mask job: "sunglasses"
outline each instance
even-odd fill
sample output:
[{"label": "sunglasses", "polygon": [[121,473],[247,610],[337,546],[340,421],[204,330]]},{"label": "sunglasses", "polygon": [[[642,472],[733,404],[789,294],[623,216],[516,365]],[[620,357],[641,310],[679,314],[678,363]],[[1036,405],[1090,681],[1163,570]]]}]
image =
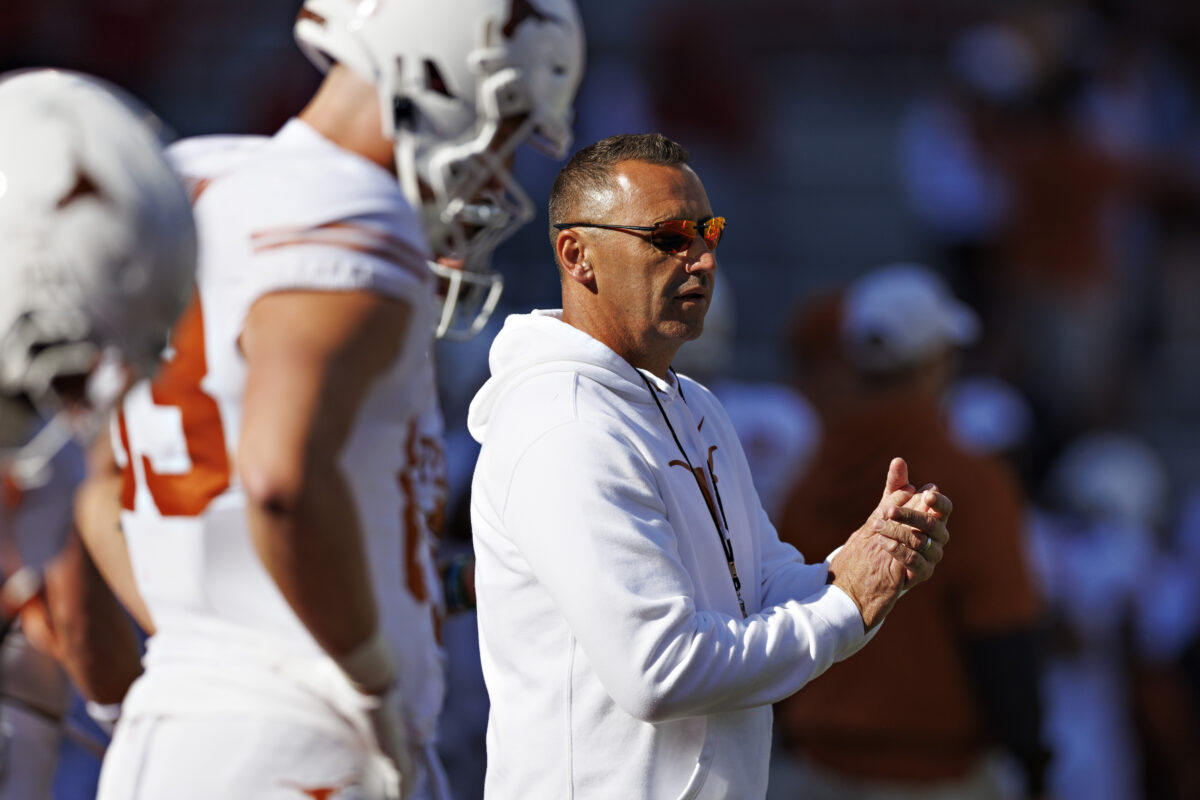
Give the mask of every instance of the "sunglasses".
[{"label": "sunglasses", "polygon": [[668,254],[679,255],[687,253],[696,237],[700,235],[710,250],[716,249],[722,237],[726,222],[724,217],[709,216],[698,220],[678,219],[663,220],[650,226],[617,225],[581,222],[554,224],[555,228],[560,231],[576,227],[599,228],[629,232],[634,231],[649,231],[649,243],[657,249]]}]

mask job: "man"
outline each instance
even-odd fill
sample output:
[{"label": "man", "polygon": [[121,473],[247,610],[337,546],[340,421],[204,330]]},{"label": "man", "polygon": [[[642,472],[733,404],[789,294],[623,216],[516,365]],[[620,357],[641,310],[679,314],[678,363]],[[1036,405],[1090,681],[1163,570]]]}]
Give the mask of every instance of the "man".
[{"label": "man", "polygon": [[[670,372],[670,362],[683,342],[700,335],[711,294],[723,218],[715,216],[684,148],[657,134],[607,138],[576,153],[555,182],[550,201],[552,236],[562,284],[563,310],[510,317],[492,346],[492,376],[473,401],[468,424],[482,446],[471,493],[482,660],[491,701],[486,796],[498,798],[761,798],[765,794],[771,731],[771,705],[862,646],[905,588],[929,578],[946,545],[950,501],[930,486],[917,493],[900,458],[891,463],[880,505],[828,563],[804,564],[796,550],[780,544],[758,500],[735,431],[718,403],[701,385]],[[921,687],[897,687],[896,714],[913,701]]]},{"label": "man", "polygon": [[[781,739],[796,768],[789,778],[784,760],[772,786],[772,797],[839,798],[993,798],[1002,794],[988,759],[998,744],[1021,765],[1029,797],[1043,792],[1046,754],[1040,739],[1036,634],[1041,613],[1023,548],[1026,505],[1016,474],[997,460],[967,453],[956,443],[942,407],[959,351],[976,340],[980,326],[973,310],[956,299],[937,275],[922,265],[893,264],[873,269],[850,285],[843,296],[836,348],[847,371],[840,395],[818,395],[827,436],[805,475],[791,488],[779,528],[780,538],[808,552],[834,546],[876,489],[869,475],[897,452],[905,453],[914,469],[942,476],[940,486],[955,498],[955,551],[933,582],[907,596],[871,645],[872,661],[852,660],[805,691],[784,700],[776,710]],[[925,685],[919,717],[900,715],[890,706],[894,686]],[[881,664],[891,680],[879,681]],[[916,424],[897,426],[898,417]]]},{"label": "man", "polygon": [[450,292],[486,268],[492,247],[527,216],[529,204],[507,170],[514,149],[526,139],[553,153],[564,151],[583,58],[581,29],[572,0],[471,0],[453,6],[407,0],[379,3],[309,0],[299,14],[295,36],[327,76],[308,105],[270,140],[224,137],[184,141],[172,151],[191,184],[202,245],[197,297],[174,333],[171,358],[154,384],[135,387],[125,405],[113,451],[124,473],[123,524],[136,583],[153,626],[143,674],[129,696],[100,782],[102,798],[327,798],[444,797],[446,782],[433,751],[444,682],[437,634],[441,605],[430,549],[444,487],[431,351],[434,327],[447,328],[458,312],[437,310],[428,260],[437,255]]},{"label": "man", "polygon": [[0,74],[0,367],[0,617],[0,752],[0,799],[23,800],[50,798],[61,739],[72,731],[67,718],[70,679],[96,710],[118,702],[140,670],[134,630],[96,571],[72,529],[72,495],[83,472],[82,444],[103,429],[103,419],[131,376],[152,368],[191,289],[195,262],[195,231],[185,190],[166,160],[150,114],[120,90],[82,74],[46,69]]}]

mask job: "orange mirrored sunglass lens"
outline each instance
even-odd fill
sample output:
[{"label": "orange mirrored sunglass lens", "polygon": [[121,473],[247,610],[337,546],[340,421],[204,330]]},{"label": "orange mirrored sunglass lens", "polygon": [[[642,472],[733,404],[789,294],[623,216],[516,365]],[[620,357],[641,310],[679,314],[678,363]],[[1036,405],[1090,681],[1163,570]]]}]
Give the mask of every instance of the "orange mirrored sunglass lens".
[{"label": "orange mirrored sunglass lens", "polygon": [[656,247],[672,254],[684,253],[689,249],[696,235],[696,222],[689,220],[673,219],[659,222],[655,224],[651,237],[651,243]]},{"label": "orange mirrored sunglass lens", "polygon": [[[683,253],[690,249],[692,243],[698,232],[699,224],[696,220],[672,219],[656,223],[651,238],[651,244],[671,254]],[[699,232],[704,239],[709,249],[715,249],[721,238],[725,224],[724,217],[713,217],[703,221],[703,228]]]},{"label": "orange mirrored sunglass lens", "polygon": [[705,221],[702,236],[710,249],[715,249],[718,245],[722,237],[725,227],[726,221],[724,217],[712,217]]}]

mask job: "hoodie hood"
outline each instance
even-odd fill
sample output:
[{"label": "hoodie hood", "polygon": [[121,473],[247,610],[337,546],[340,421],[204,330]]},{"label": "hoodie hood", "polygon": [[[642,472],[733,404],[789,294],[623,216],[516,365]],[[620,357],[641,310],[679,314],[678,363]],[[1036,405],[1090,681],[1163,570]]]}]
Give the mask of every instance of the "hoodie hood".
[{"label": "hoodie hood", "polygon": [[609,347],[582,331],[562,321],[562,310],[556,309],[509,315],[492,344],[489,357],[490,377],[474,397],[468,413],[468,430],[476,441],[483,443],[494,407],[509,390],[532,377],[554,372],[575,373],[600,383],[622,398],[639,403],[651,403],[652,399],[638,370]]}]

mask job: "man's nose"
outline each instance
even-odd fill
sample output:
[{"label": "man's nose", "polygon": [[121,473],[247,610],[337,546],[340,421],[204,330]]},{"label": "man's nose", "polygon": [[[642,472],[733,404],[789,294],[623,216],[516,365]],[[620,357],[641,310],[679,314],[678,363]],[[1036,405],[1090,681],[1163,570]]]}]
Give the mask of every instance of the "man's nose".
[{"label": "man's nose", "polygon": [[688,273],[706,272],[711,273],[715,271],[717,264],[714,250],[709,247],[702,237],[697,236],[689,250],[687,268]]}]

